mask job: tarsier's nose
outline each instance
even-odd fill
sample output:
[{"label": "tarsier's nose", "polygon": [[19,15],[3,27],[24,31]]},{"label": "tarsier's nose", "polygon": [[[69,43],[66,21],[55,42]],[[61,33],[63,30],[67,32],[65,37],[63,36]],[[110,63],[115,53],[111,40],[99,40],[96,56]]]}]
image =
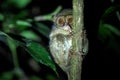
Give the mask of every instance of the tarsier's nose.
[{"label": "tarsier's nose", "polygon": [[71,26],[69,25],[70,24],[65,22],[63,26],[63,29],[71,32]]}]

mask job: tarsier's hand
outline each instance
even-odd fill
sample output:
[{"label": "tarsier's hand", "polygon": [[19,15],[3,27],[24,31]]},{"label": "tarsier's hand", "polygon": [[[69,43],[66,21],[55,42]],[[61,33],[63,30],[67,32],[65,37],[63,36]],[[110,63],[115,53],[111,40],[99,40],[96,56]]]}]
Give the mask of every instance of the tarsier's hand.
[{"label": "tarsier's hand", "polygon": [[89,44],[86,34],[86,30],[83,30],[82,34],[81,34],[83,39],[81,40],[83,40],[82,43],[82,52],[83,54],[81,55],[85,56],[88,52],[88,48]]}]

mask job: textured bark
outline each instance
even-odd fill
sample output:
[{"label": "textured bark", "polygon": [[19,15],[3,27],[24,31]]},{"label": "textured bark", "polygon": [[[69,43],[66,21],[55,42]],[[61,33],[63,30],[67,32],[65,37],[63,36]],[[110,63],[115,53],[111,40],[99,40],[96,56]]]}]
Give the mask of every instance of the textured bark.
[{"label": "textured bark", "polygon": [[82,35],[82,32],[84,28],[83,19],[83,0],[73,0],[73,18],[74,16],[73,25],[74,23],[73,28],[73,33],[74,31],[73,38],[72,42],[73,40],[72,44],[73,44],[71,51],[70,64],[70,66],[68,74],[68,79],[71,80],[81,80],[81,76],[82,64],[83,59],[82,58],[82,53],[83,55],[82,50],[82,45],[83,47],[82,42],[83,44],[82,39],[83,39],[81,35]]}]

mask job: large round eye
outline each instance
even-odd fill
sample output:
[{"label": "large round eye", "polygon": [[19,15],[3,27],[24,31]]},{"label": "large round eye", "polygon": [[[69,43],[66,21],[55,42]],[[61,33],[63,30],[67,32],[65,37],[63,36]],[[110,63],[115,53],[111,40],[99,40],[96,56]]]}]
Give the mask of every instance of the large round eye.
[{"label": "large round eye", "polygon": [[66,17],[66,22],[68,22],[70,24],[74,23],[73,22],[73,17],[71,15]]},{"label": "large round eye", "polygon": [[62,26],[65,22],[65,20],[63,16],[62,17],[58,17],[57,22],[57,24]]}]

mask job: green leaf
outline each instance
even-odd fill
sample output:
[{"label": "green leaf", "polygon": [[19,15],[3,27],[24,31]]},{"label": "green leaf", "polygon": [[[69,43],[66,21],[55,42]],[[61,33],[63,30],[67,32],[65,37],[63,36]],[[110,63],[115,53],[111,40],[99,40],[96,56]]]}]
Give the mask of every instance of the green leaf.
[{"label": "green leaf", "polygon": [[110,24],[106,24],[106,22],[105,21],[118,10],[120,9],[120,6],[116,5],[117,6],[111,6],[106,10],[102,16],[102,18],[100,20],[98,32],[98,36],[99,35],[101,40],[103,41],[107,38],[111,36],[113,36],[113,34],[111,33],[113,33],[119,36],[120,35],[120,31],[114,26],[113,26]]},{"label": "green leaf", "polygon": [[45,15],[39,16],[34,17],[34,21],[45,21],[43,20],[53,21],[53,17],[52,19],[53,15],[56,15],[57,14],[61,11],[62,7],[63,6],[58,6],[53,12]]},{"label": "green leaf", "polygon": [[18,30],[22,31],[23,30],[24,30],[29,27],[32,26],[29,22],[21,20],[17,20],[16,23]]},{"label": "green leaf", "polygon": [[110,24],[104,24],[104,28],[105,27],[110,30],[110,31],[118,36],[120,36],[120,30],[118,29],[114,26]]},{"label": "green leaf", "polygon": [[8,71],[10,72],[6,72],[2,73],[2,75],[0,77],[1,80],[12,80],[13,76],[14,75],[12,71]]},{"label": "green leaf", "polygon": [[100,40],[103,41],[107,39],[107,37],[110,37],[112,35],[110,30],[105,26],[107,25],[103,25],[105,24],[101,22],[99,26],[98,33]]},{"label": "green leaf", "polygon": [[0,37],[1,35],[6,37],[6,41],[8,42],[8,47],[9,47],[12,54],[13,60],[13,61],[15,68],[18,68],[19,66],[17,57],[17,53],[16,49],[18,45],[18,43],[16,43],[16,41],[10,37],[10,36],[5,33],[0,31]]},{"label": "green leaf", "polygon": [[112,49],[117,53],[120,55],[119,52],[120,54],[120,46],[119,41],[116,40],[114,35],[111,33],[113,33],[118,36],[120,36],[120,32],[115,26],[108,24],[103,23],[103,25],[101,22],[101,26],[99,28],[99,39],[103,42],[108,39],[110,40],[106,42],[108,42],[108,47]]},{"label": "green leaf", "polygon": [[30,80],[42,80],[42,79],[36,76],[32,76],[31,75]]},{"label": "green leaf", "polygon": [[39,41],[40,39],[40,37],[32,31],[28,30],[25,30],[21,32],[20,35],[28,39]]},{"label": "green leaf", "polygon": [[54,76],[50,74],[47,74],[46,78],[48,79],[46,80],[56,80],[58,79]]},{"label": "green leaf", "polygon": [[21,1],[15,0],[9,0],[9,2],[14,4],[15,6],[19,8],[23,8],[27,6],[32,0],[19,0]]},{"label": "green leaf", "polygon": [[31,24],[29,22],[21,20],[17,20],[16,23],[17,25],[22,26],[31,26]]},{"label": "green leaf", "polygon": [[46,37],[48,38],[49,36],[50,29],[48,28],[49,27],[41,23],[36,23],[37,27],[35,27],[38,31]]},{"label": "green leaf", "polygon": [[49,53],[48,53],[44,47],[39,44],[35,42],[30,42],[26,45],[26,49],[33,57],[35,59],[41,63],[45,65],[50,67],[51,68],[56,72],[56,69],[55,64],[51,58]]},{"label": "green leaf", "polygon": [[113,34],[111,33],[113,33],[118,36],[120,36],[120,30],[118,29],[114,26],[110,24],[101,23],[99,27],[99,35],[102,40],[104,40],[109,37],[109,38],[113,36]]},{"label": "green leaf", "polygon": [[21,19],[25,19],[26,17],[27,15],[28,17],[29,12],[27,10],[23,10],[21,11],[17,14],[14,16],[15,20]]},{"label": "green leaf", "polygon": [[17,44],[10,36],[5,33],[0,31],[0,36],[2,36],[6,37],[6,39],[8,43],[8,45],[12,53],[13,51],[13,54],[16,50],[15,51]]},{"label": "green leaf", "polygon": [[50,14],[54,15],[58,14],[62,8],[62,6],[58,6],[55,10],[56,11],[54,11]]},{"label": "green leaf", "polygon": [[108,20],[108,16],[109,17],[114,13],[120,8],[120,6],[110,6],[104,13],[102,16],[101,20],[104,22],[107,18]]},{"label": "green leaf", "polygon": [[0,21],[3,21],[4,19],[4,15],[0,13]]}]

